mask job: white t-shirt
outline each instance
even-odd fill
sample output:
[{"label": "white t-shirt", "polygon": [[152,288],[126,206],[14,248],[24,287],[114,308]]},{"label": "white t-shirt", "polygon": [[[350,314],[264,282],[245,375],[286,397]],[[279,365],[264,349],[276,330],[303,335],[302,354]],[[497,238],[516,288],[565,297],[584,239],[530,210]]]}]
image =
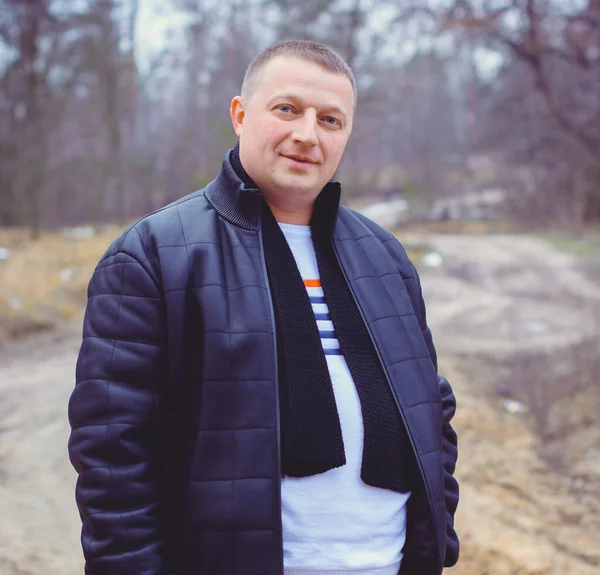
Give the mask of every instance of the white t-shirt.
[{"label": "white t-shirt", "polygon": [[320,283],[317,263],[309,227],[279,223],[288,242],[307,290],[319,329],[338,410],[347,461],[346,465],[317,475],[303,478],[283,477],[282,482],[282,509],[284,568],[285,575],[334,574],[351,573],[355,575],[398,575],[406,533],[406,505],[410,494],[403,494],[366,485],[360,478],[364,433],[359,396],[335,334],[335,327],[331,321]]}]

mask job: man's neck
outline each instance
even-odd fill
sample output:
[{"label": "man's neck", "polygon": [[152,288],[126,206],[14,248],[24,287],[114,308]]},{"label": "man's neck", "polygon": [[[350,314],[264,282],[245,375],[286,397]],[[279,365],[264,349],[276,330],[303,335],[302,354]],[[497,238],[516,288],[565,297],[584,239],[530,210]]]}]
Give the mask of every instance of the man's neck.
[{"label": "man's neck", "polygon": [[279,207],[268,200],[266,200],[277,222],[282,223],[298,225],[310,225],[313,210],[312,205],[308,206],[304,209],[296,209],[292,210]]}]

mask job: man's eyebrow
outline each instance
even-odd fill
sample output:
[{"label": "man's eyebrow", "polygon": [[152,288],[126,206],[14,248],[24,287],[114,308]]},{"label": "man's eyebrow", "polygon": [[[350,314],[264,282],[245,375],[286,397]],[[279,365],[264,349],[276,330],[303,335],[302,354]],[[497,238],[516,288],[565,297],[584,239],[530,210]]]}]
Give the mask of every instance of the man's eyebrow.
[{"label": "man's eyebrow", "polygon": [[[281,99],[285,99],[295,101],[300,103],[304,103],[303,99],[300,95],[292,93],[281,93],[276,95],[268,101],[268,106],[272,105],[276,100]],[[325,111],[337,113],[341,115],[345,118],[347,114],[343,109],[335,105],[325,106]]]}]

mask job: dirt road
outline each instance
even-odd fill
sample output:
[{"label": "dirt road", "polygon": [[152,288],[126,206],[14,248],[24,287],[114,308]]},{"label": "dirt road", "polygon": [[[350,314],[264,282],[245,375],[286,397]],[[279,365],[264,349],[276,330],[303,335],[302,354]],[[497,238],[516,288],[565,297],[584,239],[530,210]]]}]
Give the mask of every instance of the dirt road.
[{"label": "dirt road", "polygon": [[74,497],[76,475],[68,460],[67,445],[69,430],[67,418],[67,405],[74,381],[74,367],[79,344],[79,331],[75,328],[62,334],[48,334],[3,349],[0,353],[0,515],[0,575],[38,575],[42,574],[81,575],[83,571],[79,540],[80,523]]},{"label": "dirt road", "polygon": [[[460,406],[455,422],[461,438],[459,470],[463,496],[457,522],[463,543],[463,557],[454,575],[591,575],[600,571],[600,511],[593,483],[600,475],[581,484],[552,473],[536,454],[534,440],[523,419],[503,412],[481,388],[481,383],[465,376],[464,359],[457,356],[467,349],[506,354],[522,346],[550,348],[572,342],[594,326],[588,309],[600,300],[600,288],[589,281],[570,257],[533,238],[507,236],[466,237],[446,236],[408,237],[408,241],[425,241],[443,255],[443,266],[423,269],[422,278],[430,322],[440,355],[441,369],[453,382]],[[83,574],[79,537],[80,523],[73,495],[75,475],[67,459],[67,402],[73,386],[75,362],[79,344],[79,327],[66,332],[44,336],[0,350],[0,575]]]},{"label": "dirt road", "polygon": [[429,320],[437,345],[444,354],[482,351],[502,355],[518,350],[552,349],[570,344],[598,332],[597,315],[589,312],[600,307],[600,286],[591,281],[570,254],[559,251],[546,242],[535,237],[499,235],[481,236],[440,235],[418,236],[406,236],[406,241],[428,244],[443,256],[443,266],[423,271],[423,288],[429,312]]},{"label": "dirt road", "polygon": [[462,492],[457,524],[462,544],[462,559],[452,572],[456,575],[588,575],[600,573],[600,429],[593,423],[593,431],[584,431],[570,444],[586,452],[579,466],[586,472],[577,474],[574,466],[566,473],[557,473],[541,458],[539,445],[523,416],[508,414],[500,408],[501,398],[493,399],[494,374],[465,369],[481,356],[506,358],[523,351],[549,353],[550,358],[585,338],[599,335],[600,287],[590,280],[575,258],[534,237],[518,236],[471,236],[431,235],[403,237],[407,243],[428,244],[442,256],[442,266],[422,271],[423,290],[428,309],[428,319],[440,357],[440,369],[452,381],[459,405],[455,422],[460,439],[460,458],[457,472]]}]

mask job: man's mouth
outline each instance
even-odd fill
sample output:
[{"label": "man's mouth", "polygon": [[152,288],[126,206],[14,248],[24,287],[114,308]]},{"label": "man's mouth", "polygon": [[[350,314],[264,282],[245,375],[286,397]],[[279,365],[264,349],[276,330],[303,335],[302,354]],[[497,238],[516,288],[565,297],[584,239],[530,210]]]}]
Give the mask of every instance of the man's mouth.
[{"label": "man's mouth", "polygon": [[316,161],[312,160],[312,159],[294,155],[282,155],[285,157],[299,163],[306,164],[316,164]]}]

